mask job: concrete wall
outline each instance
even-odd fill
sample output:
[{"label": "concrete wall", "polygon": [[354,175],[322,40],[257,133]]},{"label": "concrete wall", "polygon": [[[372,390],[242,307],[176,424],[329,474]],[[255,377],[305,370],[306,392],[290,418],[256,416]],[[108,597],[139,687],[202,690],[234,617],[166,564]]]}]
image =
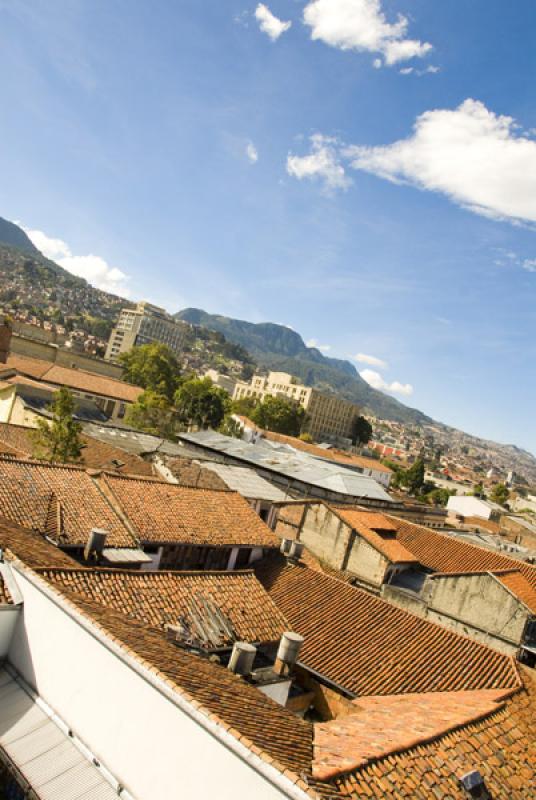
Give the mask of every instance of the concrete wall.
[{"label": "concrete wall", "polygon": [[402,608],[474,639],[495,649],[510,655],[515,655],[518,651],[526,623],[530,615],[526,607],[492,576],[486,573],[475,574],[430,576],[419,596],[394,586],[386,585],[382,588],[382,597]]},{"label": "concrete wall", "polygon": [[385,578],[385,573],[389,565],[388,560],[360,536],[357,533],[353,538],[349,550],[346,564],[344,568],[365,582],[378,587],[381,586]]},{"label": "concrete wall", "polygon": [[351,528],[343,522],[324,505],[312,505],[307,507],[299,538],[311,551],[319,559],[335,569],[343,569],[351,533]]},{"label": "concrete wall", "polygon": [[250,797],[259,800],[273,800],[287,796],[188,715],[152,683],[105,646],[64,609],[50,599],[35,585],[17,571],[16,578],[24,598],[24,613],[20,617],[9,654],[10,662],[137,800],[217,798],[221,800],[235,800],[239,797]]}]

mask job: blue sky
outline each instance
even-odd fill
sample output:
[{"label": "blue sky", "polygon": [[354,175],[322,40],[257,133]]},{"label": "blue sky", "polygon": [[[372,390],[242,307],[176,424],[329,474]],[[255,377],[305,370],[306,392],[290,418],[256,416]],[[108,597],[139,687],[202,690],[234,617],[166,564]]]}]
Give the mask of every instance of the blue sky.
[{"label": "blue sky", "polygon": [[337,357],[365,356],[355,364],[374,383],[442,421],[483,436],[536,449],[535,399],[536,395],[536,105],[534,101],[536,8],[532,0],[479,0],[438,3],[422,0],[272,0],[263,5],[235,0],[163,0],[151,4],[135,0],[0,0],[0,215],[21,222],[52,257],[100,285],[160,303],[172,311],[190,305],[251,320],[284,322]]}]

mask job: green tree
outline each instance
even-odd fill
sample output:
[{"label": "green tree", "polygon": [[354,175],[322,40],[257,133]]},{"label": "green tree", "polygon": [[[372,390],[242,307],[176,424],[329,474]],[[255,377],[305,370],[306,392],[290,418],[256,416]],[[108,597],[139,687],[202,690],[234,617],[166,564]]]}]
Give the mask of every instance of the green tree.
[{"label": "green tree", "polygon": [[176,415],[175,410],[166,396],[147,389],[141,394],[136,402],[128,407],[125,416],[125,423],[135,429],[164,438],[173,438],[176,427]]},{"label": "green tree", "polygon": [[482,499],[486,499],[486,496],[483,485],[481,482],[475,484],[473,488],[472,495],[478,497]]},{"label": "green tree", "polygon": [[83,444],[80,438],[82,428],[80,424],[74,420],[75,403],[73,395],[65,386],[55,393],[53,402],[49,405],[52,416],[52,421],[41,418],[37,420],[37,429],[33,432],[34,455],[45,460],[62,463],[75,462],[80,459]]},{"label": "green tree", "polygon": [[212,428],[218,428],[222,422],[231,405],[229,394],[222,388],[214,385],[210,378],[192,378],[183,382],[175,393],[174,402],[180,421],[185,424],[196,426],[201,429]]},{"label": "green tree", "polygon": [[372,437],[373,431],[372,426],[366,418],[362,416],[356,416],[352,423],[352,431],[350,437],[354,445],[363,445],[368,443]]},{"label": "green tree", "polygon": [[119,360],[124,370],[123,377],[128,382],[141,387],[153,393],[164,396],[171,403],[180,384],[180,366],[174,354],[166,345],[157,342],[135,347],[120,356]]},{"label": "green tree", "polygon": [[232,401],[232,413],[240,415],[250,418],[257,404],[258,404],[255,398],[251,397],[244,397]]},{"label": "green tree", "polygon": [[253,422],[262,428],[283,434],[293,436],[298,436],[305,419],[305,412],[303,408],[293,400],[287,398],[268,395],[263,402],[256,406],[250,416]]},{"label": "green tree", "polygon": [[510,495],[508,487],[503,483],[497,483],[493,488],[490,494],[490,499],[491,501],[500,505],[505,505]]},{"label": "green tree", "polygon": [[425,467],[423,459],[419,457],[409,469],[405,471],[404,477],[403,481],[409,492],[411,494],[415,495],[420,490],[424,483]]}]

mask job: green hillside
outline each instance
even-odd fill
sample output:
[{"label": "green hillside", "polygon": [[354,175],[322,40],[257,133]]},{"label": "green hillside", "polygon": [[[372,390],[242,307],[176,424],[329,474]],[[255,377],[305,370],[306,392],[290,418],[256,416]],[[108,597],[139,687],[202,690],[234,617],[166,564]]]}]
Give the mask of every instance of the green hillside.
[{"label": "green hillside", "polygon": [[259,365],[268,369],[288,372],[306,384],[327,392],[333,392],[364,407],[374,414],[384,418],[406,423],[420,424],[432,421],[427,416],[374,389],[362,379],[355,367],[348,361],[326,357],[317,348],[308,348],[299,334],[284,326],[272,323],[252,323],[223,316],[208,314],[202,310],[189,308],[176,313],[176,318],[220,332],[230,341],[241,345],[253,356]]}]

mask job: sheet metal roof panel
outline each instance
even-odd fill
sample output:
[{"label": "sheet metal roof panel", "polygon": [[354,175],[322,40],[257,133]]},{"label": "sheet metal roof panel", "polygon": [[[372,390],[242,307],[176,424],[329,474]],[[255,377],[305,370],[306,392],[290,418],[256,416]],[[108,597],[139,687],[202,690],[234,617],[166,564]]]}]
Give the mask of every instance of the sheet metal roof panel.
[{"label": "sheet metal roof panel", "polygon": [[224,454],[245,461],[264,469],[279,473],[287,477],[325,490],[356,497],[367,497],[392,502],[392,499],[379,483],[370,476],[363,475],[334,463],[321,461],[305,452],[295,450],[287,445],[282,445],[265,440],[260,440],[253,444],[210,431],[201,431],[194,433],[180,434],[180,439],[188,443],[207,447]]},{"label": "sheet metal roof panel", "polygon": [[117,793],[111,783],[107,781],[102,773],[81,751],[53,720],[38,701],[4,668],[0,668],[0,746],[28,783],[40,800],[113,800]]},{"label": "sheet metal roof panel", "polygon": [[217,474],[226,484],[231,489],[238,492],[245,497],[251,499],[258,499],[276,502],[285,500],[286,494],[281,490],[274,486],[268,481],[260,476],[252,469],[245,467],[236,467],[228,465],[214,463],[203,465],[208,469]]},{"label": "sheet metal roof panel", "polygon": [[103,552],[103,556],[107,562],[120,564],[121,563],[126,563],[130,564],[137,563],[149,563],[153,560],[143,550],[131,548],[104,548]]}]

